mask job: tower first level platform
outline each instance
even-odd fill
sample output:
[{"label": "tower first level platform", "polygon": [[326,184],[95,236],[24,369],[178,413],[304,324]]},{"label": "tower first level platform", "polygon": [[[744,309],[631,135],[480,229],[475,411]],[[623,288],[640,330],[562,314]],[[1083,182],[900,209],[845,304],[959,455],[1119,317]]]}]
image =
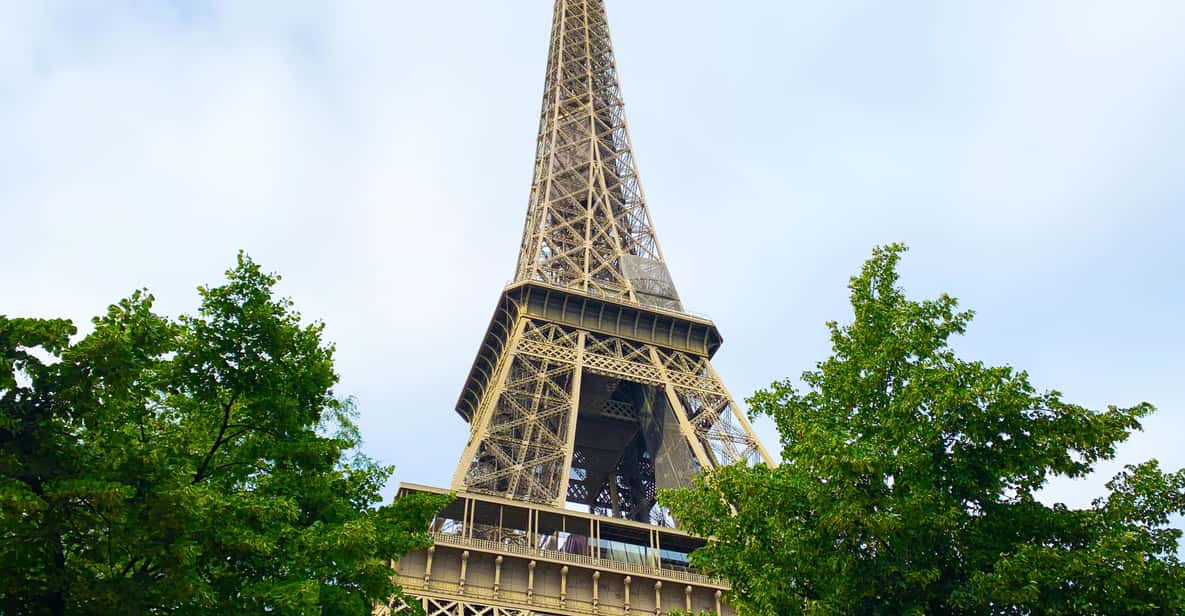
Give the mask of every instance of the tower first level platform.
[{"label": "tower first level platform", "polygon": [[686,487],[701,470],[737,463],[773,463],[710,364],[710,357],[721,341],[712,322],[680,312],[590,295],[534,282],[512,284],[503,294],[456,408],[470,423],[470,437],[453,478],[452,489],[560,507],[581,506],[591,513],[673,527],[673,522],[657,504],[657,490]]},{"label": "tower first level platform", "polygon": [[[397,582],[429,616],[506,616],[667,614],[676,610],[732,616],[736,613],[721,599],[729,587],[725,582],[692,572],[686,557],[704,541],[673,529],[476,494],[462,494],[436,516],[431,527],[434,545],[427,550],[409,554],[395,564]],[[377,610],[381,616],[408,611],[405,602],[396,601]],[[399,495],[415,492],[448,493],[434,488],[403,484]]]}]

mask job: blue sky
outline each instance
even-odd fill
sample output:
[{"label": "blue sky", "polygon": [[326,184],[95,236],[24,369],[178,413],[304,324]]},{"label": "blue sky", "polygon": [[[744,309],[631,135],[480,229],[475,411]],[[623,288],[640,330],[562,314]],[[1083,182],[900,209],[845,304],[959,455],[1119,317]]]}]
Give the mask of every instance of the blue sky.
[{"label": "blue sky", "polygon": [[[915,298],[950,292],[979,315],[957,347],[964,356],[1028,369],[1036,383],[1092,407],[1150,401],[1161,411],[1091,479],[1052,484],[1046,498],[1085,506],[1122,465],[1156,456],[1167,468],[1185,467],[1185,324],[1185,213],[1185,36],[1185,2],[1159,2],[709,2],[705,0],[608,1],[636,153],[660,238],[686,306],[716,319],[727,340],[715,363],[736,397],[810,368],[829,352],[824,321],[847,319],[846,282],[877,243],[908,242],[902,282]],[[168,314],[193,309],[198,284],[218,281],[240,247],[286,278],[280,288],[337,343],[342,393],[358,396],[368,453],[398,466],[397,480],[447,485],[468,428],[451,410],[499,291],[512,275],[526,205],[551,9],[549,0],[421,2],[30,2],[0,2],[0,261],[1,311],[10,314],[67,316],[82,323],[137,287],[150,286]],[[770,423],[757,423],[766,444],[777,443]]]}]

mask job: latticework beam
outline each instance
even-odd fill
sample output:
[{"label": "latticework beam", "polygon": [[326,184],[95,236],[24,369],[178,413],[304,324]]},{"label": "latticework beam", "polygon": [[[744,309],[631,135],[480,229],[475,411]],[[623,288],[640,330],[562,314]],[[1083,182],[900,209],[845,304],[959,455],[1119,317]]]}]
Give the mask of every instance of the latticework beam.
[{"label": "latticework beam", "polygon": [[682,308],[660,250],[638,176],[631,146],[603,0],[557,0],[555,8],[532,188],[516,279],[537,281],[604,296],[678,310]]},{"label": "latticework beam", "polygon": [[[773,463],[706,357],[624,339],[591,333],[522,315],[515,327],[495,383],[487,388],[474,423],[471,438],[454,477],[454,489],[543,503],[581,502],[592,508],[638,520],[649,519],[656,489],[685,485],[702,469],[738,463]],[[591,375],[584,393],[578,375]],[[583,439],[577,432],[589,430]]]},{"label": "latticework beam", "polygon": [[700,470],[738,463],[772,463],[709,362],[721,339],[712,322],[685,314],[659,247],[634,162],[603,0],[556,0],[532,188],[515,283],[506,289],[459,402],[458,410],[471,424],[471,435],[451,484],[454,489],[558,506],[578,502],[593,511],[643,522],[664,514],[655,507],[657,490],[687,485]]},{"label": "latticework beam", "polygon": [[[391,600],[377,609],[379,615],[404,614],[414,605],[431,616],[627,616],[638,613],[662,615],[674,610],[736,616],[722,599],[727,586],[691,571],[690,552],[705,543],[671,527],[677,522],[656,501],[660,489],[688,486],[699,472],[733,464],[774,464],[710,363],[723,338],[710,320],[685,313],[659,247],[634,162],[603,0],[556,0],[533,180],[515,281],[504,290],[455,409],[470,425],[470,436],[450,485],[458,497],[433,523],[434,546],[399,558],[396,580],[412,598]],[[573,514],[576,503],[589,512]]]}]

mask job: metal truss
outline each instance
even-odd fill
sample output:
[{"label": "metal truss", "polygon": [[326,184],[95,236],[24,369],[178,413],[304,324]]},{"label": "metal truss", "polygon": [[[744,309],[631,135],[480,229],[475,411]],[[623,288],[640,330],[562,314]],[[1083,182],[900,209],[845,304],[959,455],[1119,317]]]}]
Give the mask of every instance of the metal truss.
[{"label": "metal truss", "polygon": [[572,328],[527,316],[519,317],[491,385],[486,389],[473,424],[472,435],[454,477],[453,488],[558,506],[571,502],[586,504],[592,511],[643,521],[660,521],[655,506],[657,489],[684,486],[703,469],[732,464],[773,463],[711,365],[709,358],[627,339]]},{"label": "metal truss", "polygon": [[[429,598],[424,598],[417,601],[424,612],[427,616],[539,616],[539,613],[529,609],[492,606],[460,600]],[[375,616],[390,616],[400,614],[411,614],[412,610],[404,599],[398,598],[392,600],[389,604],[379,606],[374,612]]]},{"label": "metal truss", "polygon": [[517,281],[531,280],[642,304],[680,310],[681,305],[662,256],[636,170],[603,0],[556,0],[531,194],[516,277]]},{"label": "metal truss", "polygon": [[[502,294],[455,408],[470,425],[470,435],[449,489],[459,496],[433,524],[434,545],[399,558],[395,580],[411,594],[376,607],[379,616],[424,612],[430,616],[615,616],[713,608],[717,616],[736,616],[721,598],[725,588],[690,570],[686,555],[703,543],[672,527],[678,523],[657,503],[658,490],[688,486],[700,472],[733,464],[775,464],[709,361],[723,342],[714,322],[685,312],[658,243],[634,161],[603,0],[556,0],[532,186],[515,279]],[[570,511],[575,503],[589,513]]]},{"label": "metal truss", "polygon": [[471,423],[471,436],[453,478],[453,489],[563,507],[572,502],[586,505],[591,512],[666,525],[671,520],[656,504],[659,489],[687,486],[700,471],[731,464],[773,463],[709,362],[720,340],[712,322],[685,313],[659,247],[634,162],[603,0],[556,0],[532,188],[515,282],[506,289],[458,404],[458,412]]}]

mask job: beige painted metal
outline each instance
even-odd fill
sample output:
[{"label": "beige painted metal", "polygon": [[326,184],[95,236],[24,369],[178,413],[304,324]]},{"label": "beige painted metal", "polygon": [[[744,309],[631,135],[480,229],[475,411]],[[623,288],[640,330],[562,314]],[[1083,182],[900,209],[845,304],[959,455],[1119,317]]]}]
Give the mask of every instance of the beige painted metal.
[{"label": "beige painted metal", "polygon": [[[515,280],[534,280],[589,293],[679,309],[679,302],[669,278],[640,183],[632,149],[603,0],[557,0],[555,7],[537,146],[534,177]],[[648,277],[630,276],[630,264],[653,275]]]},{"label": "beige painted metal", "polygon": [[[491,401],[500,397],[502,392],[501,384],[507,379],[510,366],[510,359],[514,354],[518,341],[522,340],[522,330],[528,325],[525,319],[519,321],[514,329],[515,333],[508,347],[508,352],[499,358],[495,373],[499,375],[493,390],[487,392],[487,397],[483,399],[477,415],[472,423],[473,429],[462,455],[462,460],[473,460],[476,456],[478,450],[487,439],[488,430],[483,429],[491,423],[490,410]],[[454,489],[459,489],[464,485],[465,475],[470,469],[469,465],[463,464],[458,466],[453,478],[452,485]]]},{"label": "beige painted metal", "polygon": [[[692,608],[693,613],[713,612],[721,616],[733,616],[735,612],[719,600],[729,583],[654,560],[623,560],[588,550],[578,553],[557,542],[560,530],[588,532],[587,537],[598,537],[606,530],[619,537],[634,531],[645,534],[648,538],[639,542],[654,557],[664,549],[697,541],[682,531],[566,510],[559,512],[549,505],[536,505],[489,496],[461,494],[450,510],[464,526],[439,526],[432,534],[434,545],[427,550],[409,554],[394,564],[394,578],[419,606],[438,616],[471,616],[475,614],[516,614],[580,616],[590,615],[665,614],[667,610]],[[534,534],[542,532],[541,541],[515,542],[490,537],[504,537],[501,520],[513,518]],[[384,615],[406,611],[406,604],[395,598],[376,608],[376,613]],[[425,492],[443,494],[444,490],[424,486],[402,485],[399,493]],[[540,516],[563,516],[562,524],[552,519],[552,530],[540,531]],[[498,532],[473,532],[482,519],[499,524]],[[479,508],[486,512],[480,519],[473,515]]]},{"label": "beige painted metal", "polygon": [[[574,375],[572,388],[571,405],[569,412],[562,471],[560,478],[566,484],[568,476],[570,476],[575,447],[575,436],[579,411],[579,405],[582,377],[584,370],[584,351],[587,341],[587,332],[580,331],[577,335],[577,341],[576,358],[574,364]],[[557,490],[557,496],[552,504],[557,507],[564,507],[567,499],[567,490]]]},{"label": "beige painted metal", "polygon": [[[701,469],[740,463],[774,463],[706,357],[615,337],[598,335],[541,320],[521,317],[503,360],[500,380],[487,389],[468,444],[454,476],[453,488],[560,506],[567,499],[580,397],[580,376],[589,373],[662,389]],[[620,407],[609,405],[603,413],[621,415]]]},{"label": "beige painted metal", "polygon": [[[453,478],[452,488],[559,506],[573,499],[593,506],[602,501],[613,515],[623,514],[621,469],[611,468],[612,460],[581,460],[584,486],[572,482],[579,416],[588,416],[591,409],[581,409],[584,374],[660,389],[700,470],[735,463],[774,463],[704,355],[657,345],[651,336],[607,335],[531,315],[507,293],[501,308],[515,323],[496,326],[511,332],[494,360],[488,347],[479,358],[480,366],[495,365],[477,400],[469,439]],[[652,329],[661,317],[674,324],[683,310],[661,253],[639,181],[626,123],[603,0],[556,0],[533,184],[515,282],[543,283],[584,297],[613,299],[655,312]],[[645,426],[640,411],[620,399],[607,400],[601,417],[637,421],[640,433]],[[635,509],[653,506],[654,478],[647,478],[649,485],[629,495]],[[687,317],[685,332],[702,326],[703,319]],[[623,449],[618,465],[631,463]],[[691,476],[681,476],[677,483],[686,484]],[[627,511],[637,520],[644,512]],[[591,467],[597,479],[586,479]]]},{"label": "beige painted metal", "polygon": [[[691,608],[692,613],[710,612],[722,616],[735,616],[735,611],[720,600],[724,591],[719,586],[676,580],[666,576],[654,577],[599,568],[594,564],[572,564],[550,559],[499,553],[500,545],[486,542],[478,547],[465,547],[442,542],[437,550],[439,562],[430,581],[418,575],[407,575],[397,570],[394,577],[405,592],[429,614],[435,616],[509,615],[624,616],[635,614],[665,614],[670,610]],[[408,612],[402,599],[393,599],[374,611],[382,616]],[[511,567],[513,574],[498,573]]]},{"label": "beige painted metal", "polygon": [[513,350],[498,362],[504,365],[501,381],[488,389],[480,407],[479,420],[474,421],[471,439],[454,478],[453,489],[465,489],[534,502],[551,503],[562,497],[563,474],[573,435],[570,429],[578,400],[577,357],[581,333],[552,324],[523,318],[515,328],[515,337],[508,346]]},{"label": "beige painted metal", "polygon": [[[676,607],[735,614],[721,599],[725,583],[662,564],[662,535],[678,543],[677,531],[652,525],[672,523],[655,501],[658,488],[687,484],[696,472],[732,464],[775,464],[709,361],[722,339],[711,321],[685,312],[659,246],[633,154],[603,0],[556,0],[531,191],[514,282],[504,292],[456,409],[470,424],[470,436],[453,477],[451,489],[466,501],[453,535],[434,528],[435,545],[404,557],[396,564],[395,578],[430,616],[510,616],[661,613]],[[541,541],[538,530],[573,503],[588,505],[586,549],[582,555],[557,551]],[[649,536],[646,565],[613,561],[609,545],[625,536]],[[495,541],[475,522],[478,501],[499,503]],[[602,540],[602,523],[609,515],[627,533],[607,543]],[[503,507],[521,517],[514,538],[503,537]],[[402,613],[407,606],[396,601],[378,608],[378,614]]]},{"label": "beige painted metal", "polygon": [[[709,457],[695,425],[691,422],[680,401],[677,393],[666,370],[662,370],[664,377],[664,390],[673,407],[675,415],[680,425],[680,430],[687,440],[696,459],[702,468],[713,468],[713,459]],[[651,357],[655,365],[662,366],[657,350],[651,348]]]}]

